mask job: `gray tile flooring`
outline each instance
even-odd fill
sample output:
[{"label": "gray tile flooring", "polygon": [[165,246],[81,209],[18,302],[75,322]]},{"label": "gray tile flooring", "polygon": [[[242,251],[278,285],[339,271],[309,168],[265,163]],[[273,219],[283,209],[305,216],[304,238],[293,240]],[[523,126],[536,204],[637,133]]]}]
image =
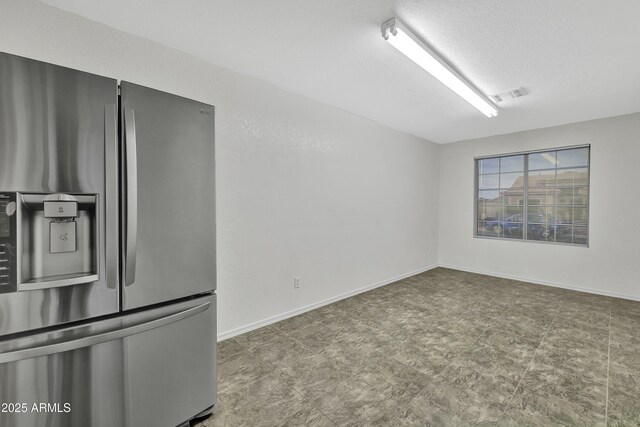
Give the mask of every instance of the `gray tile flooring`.
[{"label": "gray tile flooring", "polygon": [[199,426],[228,426],[441,425],[553,426],[558,425],[611,426],[640,426],[640,303],[439,268],[221,342],[218,355],[219,406],[214,416],[202,422]]}]

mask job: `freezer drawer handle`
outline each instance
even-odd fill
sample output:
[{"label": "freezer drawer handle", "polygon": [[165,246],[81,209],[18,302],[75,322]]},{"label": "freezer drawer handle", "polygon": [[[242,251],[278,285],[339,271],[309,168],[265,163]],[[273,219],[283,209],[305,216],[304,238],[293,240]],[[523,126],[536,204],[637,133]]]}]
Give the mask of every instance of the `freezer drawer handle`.
[{"label": "freezer drawer handle", "polygon": [[65,352],[95,345],[119,339],[140,333],[172,323],[180,321],[207,310],[211,304],[209,301],[200,305],[164,317],[117,330],[65,341],[53,344],[37,346],[3,353],[0,354],[0,364],[12,362],[20,360],[45,356],[52,354]]},{"label": "freezer drawer handle", "polygon": [[125,170],[126,176],[126,222],[125,226],[126,234],[125,239],[126,249],[124,270],[125,268],[125,279],[124,281],[125,287],[135,283],[137,242],[137,150],[135,111],[130,107],[124,106],[124,113],[125,159],[126,168]]}]

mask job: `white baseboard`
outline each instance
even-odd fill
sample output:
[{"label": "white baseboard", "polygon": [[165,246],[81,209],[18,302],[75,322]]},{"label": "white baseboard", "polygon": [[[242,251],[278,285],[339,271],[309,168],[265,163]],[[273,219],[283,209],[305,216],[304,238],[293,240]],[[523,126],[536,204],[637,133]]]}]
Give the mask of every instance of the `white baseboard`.
[{"label": "white baseboard", "polygon": [[293,310],[252,323],[229,331],[223,332],[217,335],[217,340],[221,341],[259,328],[303,313],[361,293],[380,287],[435,268],[440,267],[514,280],[559,288],[605,296],[625,299],[629,300],[640,301],[640,296],[614,292],[610,292],[550,281],[515,275],[499,273],[478,269],[441,263],[432,265],[373,284]]},{"label": "white baseboard", "polygon": [[439,267],[486,275],[496,277],[514,280],[553,287],[571,290],[593,294],[630,300],[640,301],[640,296],[621,293],[598,290],[578,286],[555,282],[543,280],[522,276],[498,273],[479,269],[458,266],[441,263],[440,262]]},{"label": "white baseboard", "polygon": [[435,264],[429,266],[387,279],[383,281],[354,290],[293,310],[239,327],[229,331],[222,332],[217,335],[217,340],[221,341],[259,328],[303,313],[364,292],[395,282],[438,267],[439,265]]}]

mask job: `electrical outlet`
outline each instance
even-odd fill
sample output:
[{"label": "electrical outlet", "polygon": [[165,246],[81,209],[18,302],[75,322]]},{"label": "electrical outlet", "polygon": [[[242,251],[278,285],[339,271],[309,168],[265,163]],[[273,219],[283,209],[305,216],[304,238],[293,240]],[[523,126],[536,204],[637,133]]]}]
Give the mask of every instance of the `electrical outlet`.
[{"label": "electrical outlet", "polygon": [[294,289],[299,289],[300,287],[300,277],[294,277],[294,281],[293,283]]}]

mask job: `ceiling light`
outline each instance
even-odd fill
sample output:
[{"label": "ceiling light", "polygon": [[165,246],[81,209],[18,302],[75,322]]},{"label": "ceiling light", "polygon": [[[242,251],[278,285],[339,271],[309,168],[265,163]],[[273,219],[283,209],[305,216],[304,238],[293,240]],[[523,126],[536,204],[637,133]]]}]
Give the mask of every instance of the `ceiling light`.
[{"label": "ceiling light", "polygon": [[498,115],[498,111],[493,104],[460,75],[420,39],[394,17],[384,23],[381,28],[383,37],[394,47],[426,71],[432,75],[488,117],[494,117]]}]

